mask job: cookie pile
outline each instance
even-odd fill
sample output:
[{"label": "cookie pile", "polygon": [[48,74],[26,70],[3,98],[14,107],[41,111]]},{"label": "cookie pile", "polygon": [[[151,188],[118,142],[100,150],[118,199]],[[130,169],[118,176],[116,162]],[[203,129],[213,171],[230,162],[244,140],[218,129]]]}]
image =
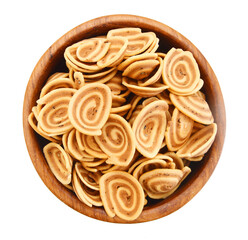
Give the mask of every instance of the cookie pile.
[{"label": "cookie pile", "polygon": [[196,61],[191,52],[173,48],[166,53],[158,51],[159,40],[154,32],[143,32],[138,28],[121,28],[111,30],[105,35],[82,40],[66,48],[64,54],[65,61],[69,72],[57,72],[50,76],[41,90],[40,95],[28,118],[31,127],[40,135],[49,141],[43,149],[44,155],[52,172],[59,182],[74,192],[80,201],[89,206],[103,207],[109,217],[117,216],[125,221],[132,221],[139,217],[145,205],[149,203],[149,199],[164,199],[174,192],[191,171],[190,166],[190,161],[200,161],[211,146],[217,133],[217,127],[205,96],[200,90],[204,83],[200,76],[200,72]]}]

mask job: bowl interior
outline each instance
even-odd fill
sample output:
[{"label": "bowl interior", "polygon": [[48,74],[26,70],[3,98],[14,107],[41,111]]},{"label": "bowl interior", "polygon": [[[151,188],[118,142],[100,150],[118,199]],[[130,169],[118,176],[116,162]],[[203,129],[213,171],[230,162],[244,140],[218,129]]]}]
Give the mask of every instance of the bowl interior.
[{"label": "bowl interior", "polygon": [[190,166],[192,171],[189,175],[183,182],[177,191],[164,200],[151,201],[151,204],[145,207],[140,217],[132,222],[143,222],[153,220],[168,215],[181,207],[189,201],[204,185],[212,173],[217,163],[220,156],[224,140],[225,132],[225,109],[222,94],[216,76],[207,61],[199,51],[190,41],[174,30],[163,24],[147,18],[129,15],[113,15],[111,16],[106,16],[91,20],[78,26],[67,33],[59,39],[46,51],[37,64],[32,74],[28,83],[25,95],[23,109],[23,124],[26,143],[30,156],[36,170],[47,187],[61,200],[69,206],[78,211],[90,217],[105,221],[122,223],[126,222],[116,217],[112,218],[108,217],[102,208],[96,207],[91,208],[79,201],[77,197],[73,193],[58,182],[51,172],[42,153],[43,146],[48,142],[34,132],[27,122],[27,118],[38,98],[40,91],[46,80],[50,75],[56,72],[68,72],[63,55],[66,47],[83,39],[106,34],[110,30],[114,28],[125,27],[140,27],[143,32],[150,31],[155,32],[159,39],[159,51],[166,53],[171,47],[181,48],[192,52],[199,66],[201,77],[204,81],[204,86],[202,90],[206,95],[209,104],[218,127],[218,132],[214,143],[202,161],[196,162],[192,162]]}]

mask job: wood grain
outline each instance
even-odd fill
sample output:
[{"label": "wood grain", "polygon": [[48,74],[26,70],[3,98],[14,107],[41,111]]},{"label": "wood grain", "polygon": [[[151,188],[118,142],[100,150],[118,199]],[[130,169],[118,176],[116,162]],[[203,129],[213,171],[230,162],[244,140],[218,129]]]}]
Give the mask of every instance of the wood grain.
[{"label": "wood grain", "polygon": [[160,45],[159,50],[166,52],[172,47],[178,47],[192,52],[199,66],[201,74],[201,78],[205,80],[204,90],[215,120],[218,126],[218,132],[214,143],[211,148],[202,161],[193,163],[191,173],[176,192],[166,199],[161,201],[155,201],[150,205],[145,207],[140,217],[132,222],[144,222],[154,220],[165,216],[179,209],[195,196],[205,184],[213,172],[219,160],[224,142],[226,125],[224,101],[218,81],[210,65],[198,49],[187,39],[179,33],[166,25],[151,19],[132,15],[110,15],[91,20],[80,25],[68,32],[51,45],[41,58],[35,67],[28,82],[24,99],[23,108],[23,127],[25,139],[28,151],[33,164],[37,172],[45,184],[51,191],[55,195],[66,204],[77,211],[83,214],[93,218],[105,221],[119,223],[126,223],[125,221],[117,217],[112,218],[108,217],[103,208],[95,207],[90,208],[77,199],[75,194],[58,182],[50,170],[43,155],[42,150],[43,146],[47,143],[44,139],[37,135],[28,124],[28,116],[38,97],[41,89],[49,75],[58,71],[66,71],[65,60],[64,62],[63,54],[66,47],[85,38],[91,37],[104,34],[110,29],[122,27],[140,27],[144,31],[154,31],[160,39]]}]

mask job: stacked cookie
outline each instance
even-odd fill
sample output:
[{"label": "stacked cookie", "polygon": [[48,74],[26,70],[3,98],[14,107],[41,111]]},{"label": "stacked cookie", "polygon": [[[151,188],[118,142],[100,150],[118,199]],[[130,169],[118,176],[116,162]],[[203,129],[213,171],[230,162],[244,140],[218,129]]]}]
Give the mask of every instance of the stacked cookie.
[{"label": "stacked cookie", "polygon": [[88,206],[104,207],[107,214],[111,217],[117,216],[127,221],[132,221],[139,217],[145,205],[149,203],[149,199],[164,199],[174,193],[191,171],[189,162],[202,160],[214,141],[217,131],[217,126],[203,92],[200,91],[204,83],[200,76],[199,68],[193,56],[189,51],[173,48],[165,53],[158,51],[159,40],[154,32],[143,32],[138,28],[121,28],[110,30],[106,35],[85,39],[66,48],[64,55],[68,71],[64,73],[56,73],[50,76],[41,91],[36,106],[33,107],[28,119],[31,126],[37,133],[49,141],[42,151],[54,176],[66,187],[75,192],[78,199]]}]

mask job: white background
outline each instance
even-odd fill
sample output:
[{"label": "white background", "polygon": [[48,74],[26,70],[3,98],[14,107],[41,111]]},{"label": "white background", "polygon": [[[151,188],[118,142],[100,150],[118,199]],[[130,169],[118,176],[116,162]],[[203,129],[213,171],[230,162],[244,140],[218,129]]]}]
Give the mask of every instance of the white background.
[{"label": "white background", "polygon": [[[0,83],[1,125],[0,178],[1,182],[0,201],[0,239],[133,239],[224,239],[228,237],[232,239],[248,239],[247,228],[248,199],[247,195],[248,163],[247,149],[248,147],[247,134],[248,60],[247,12],[246,1],[210,1],[178,1],[154,0],[140,1],[136,0],[114,1],[105,0],[77,1],[45,1],[19,1],[1,1],[0,8],[0,61],[1,75]],[[43,183],[36,172],[29,157],[24,140],[22,128],[22,105],[27,82],[36,63],[49,46],[65,33],[81,23],[100,16],[119,13],[134,14],[155,19],[168,25],[181,33],[194,43],[207,59],[215,72],[221,86],[225,101],[227,116],[227,130],[224,148],[219,162],[211,178],[200,192],[187,204],[179,210],[164,218],[147,223],[123,225],[103,222],[89,218],[73,210],[56,198]]]}]

